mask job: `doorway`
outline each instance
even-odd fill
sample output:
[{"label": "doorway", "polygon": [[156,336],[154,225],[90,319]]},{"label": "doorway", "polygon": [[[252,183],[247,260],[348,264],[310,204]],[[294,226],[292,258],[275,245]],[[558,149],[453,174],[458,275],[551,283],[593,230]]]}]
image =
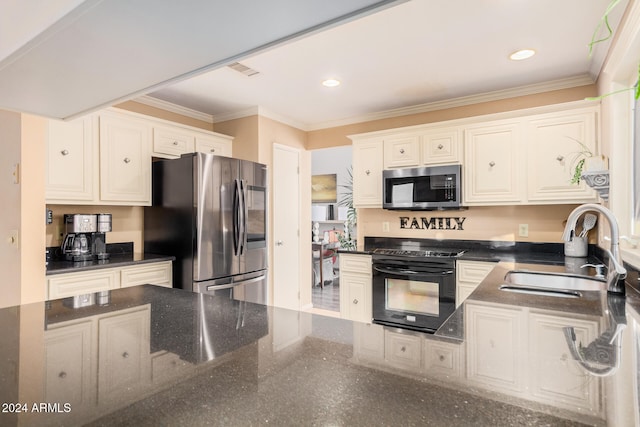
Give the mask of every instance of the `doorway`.
[{"label": "doorway", "polygon": [[312,193],[313,195],[319,184],[313,185],[314,177],[316,182],[321,183],[323,178],[329,181],[335,178],[335,196],[324,194],[320,197],[312,197],[313,263],[313,276],[311,281],[312,291],[312,304],[314,309],[340,313],[340,284],[339,255],[338,250],[340,246],[339,239],[341,234],[344,238],[347,215],[347,208],[340,203],[349,192],[348,188],[351,182],[350,174],[352,162],[352,149],[350,145],[316,150],[311,151]]}]

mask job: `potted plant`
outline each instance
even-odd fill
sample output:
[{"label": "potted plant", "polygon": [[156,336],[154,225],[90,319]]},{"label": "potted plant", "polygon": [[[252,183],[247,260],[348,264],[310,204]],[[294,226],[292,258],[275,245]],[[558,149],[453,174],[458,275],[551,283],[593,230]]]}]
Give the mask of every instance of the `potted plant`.
[{"label": "potted plant", "polygon": [[340,243],[340,247],[345,250],[356,250],[356,241],[353,235],[353,228],[357,223],[357,212],[353,205],[353,176],[352,167],[350,166],[347,170],[347,176],[346,183],[338,186],[344,190],[339,201],[339,206],[347,207],[347,218],[345,222],[344,233],[339,233],[338,238]]},{"label": "potted plant", "polygon": [[587,185],[595,189],[603,200],[608,200],[609,177],[608,162],[604,155],[594,155],[588,147],[580,141],[570,137],[579,145],[581,149],[575,153],[571,163],[571,183],[578,185],[582,179]]}]

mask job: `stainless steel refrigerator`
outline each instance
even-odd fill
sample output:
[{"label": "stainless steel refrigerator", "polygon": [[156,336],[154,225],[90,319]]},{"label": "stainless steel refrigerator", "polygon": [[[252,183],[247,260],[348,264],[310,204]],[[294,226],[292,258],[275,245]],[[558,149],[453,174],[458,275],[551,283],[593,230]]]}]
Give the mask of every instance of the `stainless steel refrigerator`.
[{"label": "stainless steel refrigerator", "polygon": [[267,183],[266,166],[262,164],[204,153],[189,153],[177,159],[153,161],[152,170],[152,206],[144,209],[144,236],[145,252],[171,255],[175,256],[173,275],[174,287],[203,293],[226,294],[235,299],[267,304]]}]

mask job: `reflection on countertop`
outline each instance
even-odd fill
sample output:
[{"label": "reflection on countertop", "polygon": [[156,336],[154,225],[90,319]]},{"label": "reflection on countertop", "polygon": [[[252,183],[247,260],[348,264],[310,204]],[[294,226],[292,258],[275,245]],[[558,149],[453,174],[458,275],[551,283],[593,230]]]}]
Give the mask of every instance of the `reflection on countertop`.
[{"label": "reflection on countertop", "polygon": [[[565,328],[572,328],[579,351],[607,332],[611,321],[606,312],[606,291],[573,307],[574,301],[550,302],[549,297],[521,295],[495,291],[495,278],[513,265],[500,264],[458,310],[460,338],[418,333],[148,285],[112,290],[107,304],[72,309],[63,299],[0,310],[0,320],[6,329],[0,338],[0,375],[2,402],[26,403],[27,412],[0,413],[0,424],[127,425],[246,425],[261,424],[284,425],[579,425],[631,425],[638,423],[636,335],[639,320],[636,294],[630,291],[626,301],[627,327],[620,333],[620,362],[610,376],[593,375],[574,359],[563,332]],[[50,403],[49,413],[33,413],[33,403]]]}]

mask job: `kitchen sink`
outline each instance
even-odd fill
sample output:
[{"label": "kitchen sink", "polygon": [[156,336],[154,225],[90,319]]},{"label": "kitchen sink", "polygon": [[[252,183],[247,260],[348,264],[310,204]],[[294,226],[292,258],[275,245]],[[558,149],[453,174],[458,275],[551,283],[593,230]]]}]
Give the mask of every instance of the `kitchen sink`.
[{"label": "kitchen sink", "polygon": [[505,275],[504,282],[499,288],[504,291],[541,295],[570,298],[578,298],[582,296],[581,291],[601,291],[606,289],[606,284],[604,278],[596,278],[577,275],[558,273],[550,273],[530,271],[512,270]]}]

